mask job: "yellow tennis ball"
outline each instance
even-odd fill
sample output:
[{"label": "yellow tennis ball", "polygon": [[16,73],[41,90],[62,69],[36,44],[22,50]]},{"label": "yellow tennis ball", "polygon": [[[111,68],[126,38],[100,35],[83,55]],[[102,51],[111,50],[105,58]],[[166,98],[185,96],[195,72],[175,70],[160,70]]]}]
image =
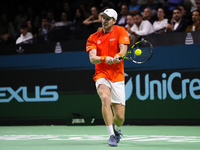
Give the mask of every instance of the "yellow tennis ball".
[{"label": "yellow tennis ball", "polygon": [[143,53],[142,52],[141,49],[136,49],[135,52],[136,55],[139,56]]}]

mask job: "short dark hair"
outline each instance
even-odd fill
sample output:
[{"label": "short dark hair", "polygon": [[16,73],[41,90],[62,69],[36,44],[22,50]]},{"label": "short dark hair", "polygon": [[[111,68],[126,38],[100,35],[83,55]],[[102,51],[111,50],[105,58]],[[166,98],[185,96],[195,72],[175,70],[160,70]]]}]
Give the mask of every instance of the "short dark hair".
[{"label": "short dark hair", "polygon": [[186,10],[187,9],[185,5],[184,4],[180,4],[176,7],[181,7],[181,6]]},{"label": "short dark hair", "polygon": [[192,10],[192,15],[194,11],[195,13],[195,11],[199,13],[200,16],[200,11],[198,10],[194,10],[193,12]]},{"label": "short dark hair", "polygon": [[139,12],[136,13],[132,16],[140,15],[138,16],[143,17],[141,13]]},{"label": "short dark hair", "polygon": [[181,9],[177,7],[172,10],[174,11],[175,10],[179,10],[181,13]]},{"label": "short dark hair", "polygon": [[28,25],[26,24],[22,24],[20,27],[20,29],[27,29],[28,27]]},{"label": "short dark hair", "polygon": [[5,29],[1,31],[1,35],[9,34],[8,33],[8,29]]}]

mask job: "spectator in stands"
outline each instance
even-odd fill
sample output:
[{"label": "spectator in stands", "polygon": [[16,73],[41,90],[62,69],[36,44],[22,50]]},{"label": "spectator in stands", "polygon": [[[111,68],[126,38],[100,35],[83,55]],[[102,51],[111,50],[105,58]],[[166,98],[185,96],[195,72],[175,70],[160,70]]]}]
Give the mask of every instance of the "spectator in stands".
[{"label": "spectator in stands", "polygon": [[146,8],[150,8],[151,9],[152,17],[152,18],[156,18],[157,11],[159,7],[159,4],[155,3],[154,0],[147,0],[147,4],[143,5],[142,6],[141,11],[142,13],[145,9]]},{"label": "spectator in stands", "polygon": [[173,11],[176,7],[177,9],[177,6],[183,4],[184,2],[184,0],[167,0],[165,7],[166,11],[167,15],[166,13],[167,17],[171,17],[169,16],[173,15]]},{"label": "spectator in stands", "polygon": [[38,33],[38,31],[36,27],[32,25],[34,24],[31,22],[33,21],[29,20],[27,21],[28,31],[28,32],[32,33],[33,37],[37,37]]},{"label": "spectator in stands", "polygon": [[182,14],[180,9],[179,8],[175,8],[173,11],[173,18],[174,22],[168,23],[167,28],[167,32],[180,32],[185,31],[188,23],[184,20],[182,18]]},{"label": "spectator in stands", "polygon": [[98,7],[93,6],[91,9],[91,16],[84,20],[83,23],[83,24],[88,25],[94,24],[95,23],[99,23],[100,25],[101,21],[101,14],[100,16],[97,8]]},{"label": "spectator in stands", "polygon": [[200,29],[200,11],[196,10],[192,12],[192,18],[193,24],[188,26],[186,30],[187,32],[190,31],[199,31]]},{"label": "spectator in stands", "polygon": [[141,5],[138,4],[138,0],[130,0],[129,8],[129,12],[133,14],[138,13],[136,12],[140,12],[141,8]]},{"label": "spectator in stands", "polygon": [[126,24],[126,18],[129,13],[129,9],[127,5],[122,5],[121,7],[121,11],[119,17],[118,17],[116,25],[123,26],[127,25]]},{"label": "spectator in stands", "polygon": [[15,42],[13,38],[9,36],[9,34],[8,30],[5,30],[1,32],[0,46],[1,45],[10,45],[15,44]]},{"label": "spectator in stands", "polygon": [[157,15],[157,19],[153,24],[153,26],[155,33],[162,33],[166,32],[166,28],[168,24],[168,19],[163,18],[165,17],[165,12],[163,8],[158,8]]},{"label": "spectator in stands", "polygon": [[187,12],[186,7],[186,6],[182,4],[183,5],[178,5],[178,7],[181,11],[182,15],[182,19],[183,19],[189,23],[187,24],[192,24],[191,16],[193,15],[189,12]]},{"label": "spectator in stands", "polygon": [[200,12],[200,0],[196,0],[196,4],[197,10],[199,10]]},{"label": "spectator in stands", "polygon": [[25,43],[25,44],[32,43],[32,40],[31,40],[33,37],[32,33],[28,32],[28,27],[26,23],[25,25],[21,25],[20,30],[21,34],[19,38],[17,38],[16,43],[16,44]]},{"label": "spectator in stands", "polygon": [[128,14],[126,19],[127,25],[126,23],[125,28],[129,36],[131,35],[134,30],[133,28],[135,23],[134,18],[132,14]]},{"label": "spectator in stands", "polygon": [[27,23],[27,17],[28,19],[27,13],[25,9],[25,6],[21,5],[19,5],[19,13],[15,18],[14,25],[16,29],[17,34],[19,31],[20,33],[20,27],[25,24]]},{"label": "spectator in stands", "polygon": [[64,12],[62,12],[61,17],[61,22],[57,22],[56,21],[55,26],[65,26],[73,24],[72,23],[72,21],[69,21],[68,18],[67,14]]},{"label": "spectator in stands", "polygon": [[16,37],[15,29],[14,28],[13,23],[8,20],[8,18],[7,14],[3,13],[1,16],[0,21],[0,33],[4,31],[8,31],[9,37],[14,38]]},{"label": "spectator in stands", "polygon": [[50,24],[49,19],[48,21],[47,17],[43,17],[42,20],[42,24],[39,30],[39,33],[38,33],[40,36],[43,35],[43,37],[42,41],[46,41],[46,42],[50,40],[49,37],[49,35],[48,35],[51,30],[52,32],[53,28]]},{"label": "spectator in stands", "polygon": [[153,26],[152,25],[149,21],[145,20],[143,20],[143,18],[141,14],[142,13],[138,13],[134,15],[134,19],[135,23],[134,25],[136,29],[137,30],[133,32],[134,35],[138,35],[141,36],[150,34],[154,32]]},{"label": "spectator in stands", "polygon": [[90,14],[85,5],[84,4],[80,4],[79,7],[80,9],[83,13],[84,18],[88,18],[90,15]]},{"label": "spectator in stands", "polygon": [[75,10],[77,11],[76,12],[75,17],[73,21],[73,26],[74,24],[77,28],[78,27],[83,25],[83,22],[85,19],[83,11],[79,8]]},{"label": "spectator in stands", "polygon": [[55,26],[56,23],[55,18],[54,11],[53,10],[49,10],[47,13],[47,19],[48,19],[50,24],[52,27]]},{"label": "spectator in stands", "polygon": [[64,3],[63,11],[66,12],[67,16],[68,16],[68,20],[72,21],[73,20],[73,16],[71,11],[71,7],[69,3],[67,2]]},{"label": "spectator in stands", "polygon": [[154,19],[152,19],[152,15],[151,10],[150,8],[145,8],[143,14],[143,20],[148,20],[152,25],[154,23]]},{"label": "spectator in stands", "polygon": [[134,18],[132,14],[128,14],[127,17],[126,21],[127,19],[127,23],[125,27],[125,28],[129,36],[130,42],[129,49],[139,38],[139,36],[138,35],[134,35],[133,32],[136,31],[137,31],[136,25],[135,27],[134,25],[135,23]]},{"label": "spectator in stands", "polygon": [[189,7],[189,11],[192,12],[197,9],[196,4],[196,0],[184,0],[184,4],[188,7],[187,8]]},{"label": "spectator in stands", "polygon": [[28,7],[27,20],[30,21],[31,21],[33,27],[35,28],[39,28],[40,24],[39,16],[35,14],[34,9],[30,6]]},{"label": "spectator in stands", "polygon": [[100,12],[103,12],[105,9],[110,8],[115,8],[115,7],[114,3],[110,0],[102,0],[100,4]]}]

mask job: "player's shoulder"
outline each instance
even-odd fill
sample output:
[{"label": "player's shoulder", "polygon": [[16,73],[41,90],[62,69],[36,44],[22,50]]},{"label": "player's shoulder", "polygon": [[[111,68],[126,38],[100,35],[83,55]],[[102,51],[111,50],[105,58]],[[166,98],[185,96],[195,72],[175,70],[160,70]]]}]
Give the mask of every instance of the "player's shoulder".
[{"label": "player's shoulder", "polygon": [[117,30],[126,29],[122,26],[114,25],[114,29],[115,27]]},{"label": "player's shoulder", "polygon": [[90,38],[94,39],[99,37],[101,33],[101,31],[98,31],[94,33],[89,36],[89,38]]},{"label": "player's shoulder", "polygon": [[126,31],[124,27],[122,26],[114,25],[115,30],[122,32],[125,32]]}]

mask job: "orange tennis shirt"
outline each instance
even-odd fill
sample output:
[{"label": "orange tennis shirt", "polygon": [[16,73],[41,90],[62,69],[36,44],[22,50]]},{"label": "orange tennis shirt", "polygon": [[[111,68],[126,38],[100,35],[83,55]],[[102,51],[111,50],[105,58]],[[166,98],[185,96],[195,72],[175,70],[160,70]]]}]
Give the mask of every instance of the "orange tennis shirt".
[{"label": "orange tennis shirt", "polygon": [[[90,50],[95,49],[97,50],[97,56],[109,56],[114,58],[115,55],[120,52],[119,45],[121,44],[125,44],[129,45],[130,44],[129,37],[124,27],[116,26],[114,25],[112,31],[108,33],[104,34],[101,30],[91,35],[90,36],[87,41],[86,47],[86,51],[89,53]],[[125,77],[124,76],[124,62],[122,59],[122,61],[118,63],[114,63],[110,65],[105,62],[103,62],[99,64],[95,64],[95,73],[93,77],[94,81],[96,82],[98,79],[103,78],[109,79],[111,81],[124,81]]]}]

